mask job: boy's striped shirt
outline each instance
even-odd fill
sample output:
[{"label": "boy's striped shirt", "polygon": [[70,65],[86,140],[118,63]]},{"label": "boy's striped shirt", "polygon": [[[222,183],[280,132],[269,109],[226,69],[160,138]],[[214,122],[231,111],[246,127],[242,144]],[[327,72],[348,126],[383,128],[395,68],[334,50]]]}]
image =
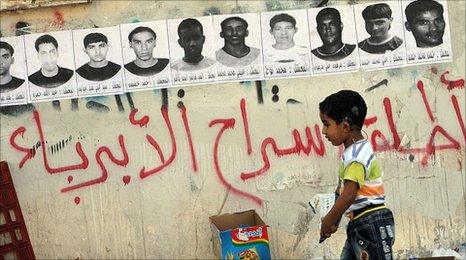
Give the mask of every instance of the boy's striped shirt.
[{"label": "boy's striped shirt", "polygon": [[382,178],[382,173],[378,164],[375,158],[375,154],[369,141],[365,140],[356,142],[347,148],[342,155],[339,169],[340,195],[344,188],[344,181],[349,180],[359,184],[359,188],[355,200],[345,213],[348,213],[369,205],[375,205],[385,203],[385,196]]}]

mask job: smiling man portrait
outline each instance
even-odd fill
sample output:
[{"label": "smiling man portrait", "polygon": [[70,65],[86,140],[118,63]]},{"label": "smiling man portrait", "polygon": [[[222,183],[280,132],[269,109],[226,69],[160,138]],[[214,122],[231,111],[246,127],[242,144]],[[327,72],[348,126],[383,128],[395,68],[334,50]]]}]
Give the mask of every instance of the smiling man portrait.
[{"label": "smiling man portrait", "polygon": [[245,45],[245,39],[249,34],[247,21],[240,17],[237,16],[233,17],[229,17],[221,22],[221,28],[220,37],[224,39],[224,47],[216,51],[216,60],[223,65],[231,67],[239,67],[248,65],[259,61],[260,49]]},{"label": "smiling man portrait", "polygon": [[405,9],[406,19],[405,26],[407,30],[411,32],[415,39],[417,48],[429,48],[438,46],[443,44],[443,38],[446,26],[446,23],[443,15],[444,11],[443,6],[438,2],[431,0],[417,0],[410,3]]}]

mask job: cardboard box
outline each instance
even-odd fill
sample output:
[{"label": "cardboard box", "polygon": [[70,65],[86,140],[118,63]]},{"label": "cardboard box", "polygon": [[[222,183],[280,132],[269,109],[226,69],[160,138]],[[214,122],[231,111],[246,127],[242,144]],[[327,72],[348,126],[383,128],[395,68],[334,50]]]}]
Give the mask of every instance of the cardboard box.
[{"label": "cardboard box", "polygon": [[211,227],[213,235],[212,240],[214,253],[217,258],[224,259],[244,259],[257,260],[270,259],[270,253],[267,226],[254,210],[249,210],[242,212],[212,216],[210,217]]}]

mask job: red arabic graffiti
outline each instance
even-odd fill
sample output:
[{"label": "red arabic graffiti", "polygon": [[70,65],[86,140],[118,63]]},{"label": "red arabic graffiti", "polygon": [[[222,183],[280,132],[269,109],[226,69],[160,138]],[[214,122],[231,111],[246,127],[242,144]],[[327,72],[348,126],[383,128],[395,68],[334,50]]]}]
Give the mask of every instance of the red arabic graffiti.
[{"label": "red arabic graffiti", "polygon": [[[43,158],[45,168],[48,173],[53,174],[68,171],[81,169],[85,169],[89,166],[89,161],[87,157],[82,149],[82,144],[78,141],[76,144],[76,151],[81,159],[81,163],[73,165],[66,166],[55,168],[50,167],[47,157],[46,148],[46,144],[44,136],[43,130],[38,111],[34,110],[33,112],[34,118],[39,136]],[[27,161],[33,158],[35,154],[31,148],[23,147],[19,146],[16,142],[18,134],[23,136],[26,131],[26,127],[20,127],[16,129],[10,137],[10,144],[17,150],[25,154],[19,165],[21,169]]]},{"label": "red arabic graffiti", "polygon": [[156,150],[162,163],[162,164],[154,168],[149,170],[145,170],[145,166],[141,169],[139,175],[141,179],[143,179],[160,172],[174,161],[177,151],[177,147],[176,140],[172,126],[168,114],[168,110],[166,106],[162,106],[161,111],[168,130],[170,135],[170,139],[172,144],[172,152],[170,156],[166,162],[164,158],[159,145],[156,141],[151,135],[147,134],[146,138],[148,141]]},{"label": "red arabic graffiti", "polygon": [[[375,151],[388,151],[390,150],[405,154],[422,154],[421,164],[424,166],[427,165],[430,156],[434,155],[436,151],[447,150],[455,150],[460,149],[460,143],[451,136],[444,128],[437,124],[435,124],[430,134],[429,140],[424,147],[412,148],[408,148],[400,146],[401,140],[393,116],[390,98],[384,98],[383,103],[390,131],[394,142],[391,146],[387,139],[379,130],[373,130],[371,137],[371,142]],[[434,117],[427,98],[422,81],[417,82],[418,90],[421,92],[421,96],[428,116],[432,123],[436,121]],[[456,96],[452,94],[451,98],[451,102],[456,113],[460,128],[461,129],[466,142],[466,132]],[[442,135],[450,142],[447,144],[435,145],[435,139],[438,134]],[[377,118],[371,118],[371,120],[377,121]],[[378,141],[379,138],[381,142]]]},{"label": "red arabic graffiti", "polygon": [[289,148],[279,149],[277,143],[274,138],[270,137],[266,138],[262,141],[261,148],[261,153],[263,161],[263,166],[261,169],[247,173],[241,173],[241,179],[246,180],[263,174],[270,169],[270,164],[269,157],[266,150],[268,146],[271,146],[273,151],[276,156],[281,157],[287,155],[298,154],[303,153],[307,155],[314,149],[317,155],[322,156],[325,154],[325,147],[320,133],[320,129],[318,125],[315,125],[314,127],[316,135],[319,145],[316,145],[309,127],[305,127],[305,131],[307,142],[307,146],[302,143],[301,135],[297,129],[292,130],[292,135],[295,142],[294,146]]},{"label": "red arabic graffiti", "polygon": [[218,148],[220,140],[225,130],[229,129],[233,129],[235,124],[235,118],[230,118],[228,119],[217,119],[210,121],[209,127],[219,124],[223,124],[219,132],[216,137],[214,144],[213,158],[215,171],[222,185],[226,187],[230,191],[239,196],[249,199],[258,204],[262,205],[263,200],[258,197],[250,194],[244,191],[242,191],[236,188],[226,180],[222,171],[220,165],[218,157]]},{"label": "red arabic graffiti", "polygon": [[458,88],[459,89],[464,88],[464,83],[465,83],[464,79],[452,80],[448,80],[446,77],[447,74],[449,74],[449,71],[447,71],[443,73],[440,78],[441,82],[446,86],[448,90],[452,90],[456,88]]},{"label": "red arabic graffiti", "polygon": [[128,154],[124,144],[124,137],[121,135],[119,135],[118,139],[120,147],[122,151],[123,155],[123,159],[117,159],[113,154],[109,148],[104,146],[101,147],[96,151],[95,158],[101,170],[101,176],[95,179],[91,180],[71,186],[61,189],[62,192],[66,192],[84,187],[91,186],[96,184],[105,182],[108,177],[108,172],[102,160],[101,154],[106,153],[112,162],[116,164],[121,166],[125,166],[128,164],[129,160]]},{"label": "red arabic graffiti", "polygon": [[134,125],[138,125],[141,127],[146,127],[149,122],[149,118],[150,117],[146,116],[141,117],[143,118],[137,119],[135,117],[138,112],[138,109],[134,109],[130,111],[129,119],[130,123]]},{"label": "red arabic graffiti", "polygon": [[[461,149],[461,144],[439,124],[433,113],[423,82],[419,81],[417,85],[419,97],[423,104],[428,118],[432,125],[426,144],[419,147],[402,147],[398,128],[394,116],[390,98],[384,98],[382,104],[384,115],[389,131],[389,136],[376,128],[381,116],[372,115],[367,117],[364,123],[365,130],[374,129],[368,134],[375,151],[382,152],[390,151],[403,154],[419,154],[421,166],[427,165],[431,157],[440,151]],[[266,174],[272,167],[270,157],[275,156],[277,160],[281,160],[290,155],[323,157],[327,153],[319,125],[306,126],[303,131],[294,128],[290,134],[293,145],[289,147],[282,147],[277,139],[269,136],[262,138],[259,148],[262,164],[259,168],[235,174],[228,174],[228,176],[234,176],[244,181]],[[140,166],[139,179],[143,180],[153,175],[160,174],[176,161],[178,141],[166,106],[162,106],[160,112],[163,118],[165,129],[168,133],[171,146],[169,153],[163,150],[155,137],[147,132],[145,139],[152,148],[159,161],[150,166]],[[236,117],[211,119],[209,127],[221,126],[214,140],[212,153],[213,161],[213,169],[221,185],[227,190],[240,197],[251,201],[259,205],[263,203],[262,199],[233,185],[222,170],[222,163],[219,157],[219,148],[223,137],[227,134],[235,134]],[[72,185],[73,176],[67,174],[67,180],[70,185],[61,189],[63,193],[103,183],[111,176],[103,160],[104,153],[112,163],[121,167],[126,167],[131,164],[131,157],[126,148],[127,140],[123,134],[118,134],[118,143],[120,150],[118,157],[106,146],[99,146],[95,152],[94,158],[100,170],[100,175],[96,178]],[[89,160],[79,141],[74,144],[78,161],[68,165],[56,167],[50,166],[46,150],[47,143],[39,112],[34,110],[33,117],[39,140],[45,170],[50,174],[64,173],[69,171],[84,170],[89,167]],[[19,169],[36,156],[35,149],[31,149],[31,145],[20,144],[21,139],[27,131],[26,127],[20,126],[10,135],[10,143],[13,149],[21,153],[22,157],[19,163]],[[187,108],[181,104],[178,108],[190,154],[192,172],[197,172],[199,168]],[[250,156],[255,156],[251,136],[254,131],[250,127],[246,99],[241,99],[239,106],[242,127],[241,131],[245,140],[245,152]],[[457,97],[453,93],[450,97],[450,102],[455,113],[459,128],[463,136],[464,145],[466,142],[466,131],[464,119]],[[133,109],[128,118],[129,123],[135,127],[145,127],[150,130],[149,123],[151,118],[147,115],[137,118],[138,109]],[[126,174],[120,177],[124,185],[128,185],[131,181],[131,174]],[[443,136],[445,143],[436,142],[438,136]],[[80,204],[80,198],[76,197],[75,204]]]},{"label": "red arabic graffiti", "polygon": [[192,140],[192,136],[187,115],[187,111],[185,106],[183,105],[180,106],[180,107],[182,119],[186,135],[187,135],[188,142],[190,149],[191,158],[192,162],[192,167],[194,172],[197,172],[198,169],[197,164],[194,148],[193,142]]}]

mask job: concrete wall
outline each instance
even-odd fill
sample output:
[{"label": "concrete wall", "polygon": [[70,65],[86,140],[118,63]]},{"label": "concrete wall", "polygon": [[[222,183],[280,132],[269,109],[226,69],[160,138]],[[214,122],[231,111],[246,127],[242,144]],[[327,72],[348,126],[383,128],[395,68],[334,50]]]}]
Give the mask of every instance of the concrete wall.
[{"label": "concrete wall", "polygon": [[[271,250],[274,258],[337,258],[345,238],[344,227],[322,245],[318,244],[319,220],[315,217],[308,225],[301,217],[305,209],[301,204],[316,194],[333,192],[336,182],[336,173],[339,150],[328,143],[320,133],[321,126],[318,114],[318,103],[326,96],[340,89],[350,88],[362,93],[369,107],[368,116],[375,123],[363,128],[376,148],[385,176],[385,184],[389,207],[394,211],[396,220],[395,256],[405,258],[411,255],[428,256],[434,248],[453,248],[465,242],[465,142],[465,47],[464,42],[465,2],[449,3],[454,62],[416,66],[397,69],[317,77],[208,85],[168,89],[166,99],[161,91],[146,91],[91,99],[63,100],[58,103],[47,102],[1,109],[0,157],[9,163],[32,243],[38,258],[212,258],[208,217],[219,213],[234,212],[254,208],[271,227]],[[121,23],[203,15],[211,13],[255,12],[269,10],[306,8],[315,6],[315,1],[270,1],[264,2],[196,1],[95,1],[91,4],[2,13],[1,30],[4,36],[14,35],[16,22],[21,21],[29,23],[31,32],[116,25]],[[242,180],[242,173],[262,169],[264,153],[271,162],[262,175]],[[280,149],[297,147],[296,152],[289,153],[261,147],[267,137],[273,139]],[[296,145],[293,135],[294,128],[298,131],[305,145],[312,141],[315,145],[310,151]],[[271,92],[273,85],[278,87],[278,102]],[[160,145],[160,155],[151,143],[154,139]],[[380,86],[370,91],[364,90],[381,82]],[[168,104],[168,110],[161,109],[164,102]],[[139,109],[131,114],[131,107]]]}]

